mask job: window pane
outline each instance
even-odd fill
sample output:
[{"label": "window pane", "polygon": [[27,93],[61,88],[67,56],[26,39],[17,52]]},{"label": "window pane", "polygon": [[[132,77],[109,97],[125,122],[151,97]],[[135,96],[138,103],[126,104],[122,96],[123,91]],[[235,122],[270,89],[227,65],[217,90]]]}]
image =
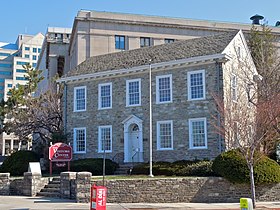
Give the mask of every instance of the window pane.
[{"label": "window pane", "polygon": [[76,110],[85,110],[85,88],[78,88],[80,89],[76,89]]},{"label": "window pane", "polygon": [[171,148],[171,124],[169,123],[167,124],[160,124],[160,147],[163,148]]},{"label": "window pane", "polygon": [[120,49],[124,50],[125,48],[125,36],[120,36],[116,35],[115,38],[115,47],[116,49]]},{"label": "window pane", "polygon": [[205,130],[204,121],[193,121],[191,127],[192,125],[192,139],[193,147],[203,147],[207,146],[205,144]]},{"label": "window pane", "polygon": [[128,88],[129,90],[128,89],[129,97],[129,105],[136,105],[140,104],[140,96],[139,85],[139,81],[135,81],[133,82],[129,82]]},{"label": "window pane", "polygon": [[105,151],[111,151],[111,128],[109,127],[102,127],[104,128],[100,128],[100,142],[101,140],[100,144],[101,146],[100,151],[103,152],[105,147]]},{"label": "window pane", "polygon": [[76,145],[75,151],[77,152],[81,152],[85,151],[85,138],[86,140],[85,133],[85,129],[76,129],[75,134],[76,135],[75,138],[75,147]]},{"label": "window pane", "polygon": [[101,104],[101,108],[106,108],[111,107],[111,85],[102,85],[100,88],[100,96]]},{"label": "window pane", "polygon": [[172,43],[176,40],[173,39],[165,39],[165,43]]},{"label": "window pane", "polygon": [[159,78],[159,83],[158,81],[159,87],[159,101],[162,102],[166,102],[171,101],[171,96],[170,81],[170,77],[166,77],[162,78]]},{"label": "window pane", "polygon": [[190,74],[190,91],[191,99],[197,99],[204,98],[204,90],[203,77],[203,73],[201,72],[199,73],[194,73]]},{"label": "window pane", "polygon": [[231,82],[232,96],[232,100],[237,101],[237,77],[234,75],[232,75]]},{"label": "window pane", "polygon": [[140,37],[140,47],[142,47],[151,46],[150,39],[149,37]]}]

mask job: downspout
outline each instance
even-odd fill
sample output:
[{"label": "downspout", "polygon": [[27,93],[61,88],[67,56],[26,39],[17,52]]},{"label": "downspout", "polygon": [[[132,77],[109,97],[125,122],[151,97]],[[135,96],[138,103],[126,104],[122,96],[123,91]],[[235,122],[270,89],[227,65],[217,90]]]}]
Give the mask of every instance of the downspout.
[{"label": "downspout", "polygon": [[[217,94],[219,97],[221,93],[220,88],[220,80],[222,68],[222,64],[217,61],[216,62],[217,79]],[[223,153],[222,152],[222,140],[221,135],[222,134],[218,133],[218,146],[219,154]],[[219,111],[218,110],[217,117],[217,122],[219,129],[221,125],[221,115]]]},{"label": "downspout", "polygon": [[66,130],[67,122],[67,85],[65,81],[63,82],[64,88],[63,92],[64,98],[64,107],[63,111],[64,125],[64,135],[68,134],[67,133],[67,128]]}]

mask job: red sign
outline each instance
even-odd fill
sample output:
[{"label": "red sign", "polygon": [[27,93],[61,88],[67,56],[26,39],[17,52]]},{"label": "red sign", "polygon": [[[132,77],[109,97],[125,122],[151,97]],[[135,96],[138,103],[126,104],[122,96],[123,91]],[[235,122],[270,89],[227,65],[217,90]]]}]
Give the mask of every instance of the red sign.
[{"label": "red sign", "polygon": [[72,148],[71,146],[64,143],[57,143],[49,147],[49,160],[53,162],[58,162],[71,161],[72,157]]},{"label": "red sign", "polygon": [[90,206],[90,210],[106,210],[106,200],[107,188],[103,186],[97,186],[93,185],[91,188],[91,197]]}]

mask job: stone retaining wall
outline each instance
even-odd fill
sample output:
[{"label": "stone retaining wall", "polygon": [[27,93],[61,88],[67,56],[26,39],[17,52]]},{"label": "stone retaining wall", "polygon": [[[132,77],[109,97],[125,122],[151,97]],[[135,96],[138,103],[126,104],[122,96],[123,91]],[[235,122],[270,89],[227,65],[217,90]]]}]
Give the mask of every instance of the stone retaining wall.
[{"label": "stone retaining wall", "polygon": [[0,173],[0,195],[9,195],[10,187],[10,174],[8,173]]},{"label": "stone retaining wall", "polygon": [[8,173],[0,173],[0,195],[17,195],[34,196],[49,182],[49,178],[42,178],[40,174],[33,173],[33,174],[29,172],[24,172],[24,177],[16,178],[10,178],[10,174]]},{"label": "stone retaining wall", "polygon": [[60,190],[62,199],[63,198],[74,199],[79,203],[87,203],[91,200],[90,199],[91,179],[92,175],[90,172],[64,172],[60,174],[61,181]]},{"label": "stone retaining wall", "polygon": [[[242,184],[233,184],[222,178],[216,177],[201,177],[199,178],[171,178],[134,180],[106,180],[105,185],[108,189],[108,196],[107,202],[117,203],[118,202],[128,203],[149,202],[153,203],[162,202],[214,202],[212,203],[221,202],[239,202],[240,197],[250,197],[250,186]],[[257,201],[280,201],[280,183],[276,184],[256,186],[256,195]],[[102,185],[102,181],[95,181],[96,185]]]},{"label": "stone retaining wall", "polygon": [[[136,179],[110,180],[105,180],[105,185],[108,189],[107,202],[114,203],[128,203],[149,202],[153,203],[162,202],[238,202],[241,197],[250,197],[250,186],[242,184],[233,184],[222,178],[216,177],[199,177],[197,178],[191,177],[185,178],[158,178]],[[91,183],[91,173],[87,172],[63,172],[61,175],[61,185],[60,187],[61,197],[76,200],[76,202],[87,203],[90,199],[90,188],[92,184],[102,185],[102,180],[97,180]],[[41,176],[34,174],[27,173],[24,174],[24,178],[10,179],[9,173],[0,174],[0,195],[18,195],[35,196],[49,180],[48,178],[42,178]],[[280,183],[276,184],[260,185],[256,187],[256,195],[257,201],[280,201]]]}]

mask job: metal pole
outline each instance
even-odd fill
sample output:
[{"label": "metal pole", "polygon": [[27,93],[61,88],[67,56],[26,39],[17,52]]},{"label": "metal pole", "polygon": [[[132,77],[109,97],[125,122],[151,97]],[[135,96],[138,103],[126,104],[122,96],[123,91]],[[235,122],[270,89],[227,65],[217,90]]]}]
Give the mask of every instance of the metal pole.
[{"label": "metal pole", "polygon": [[105,172],[106,168],[105,163],[106,163],[105,154],[106,156],[105,149],[105,139],[104,137],[103,144],[103,186],[105,186]]},{"label": "metal pole", "polygon": [[150,171],[149,175],[150,177],[154,177],[152,170],[152,152],[153,146],[152,148],[153,144],[152,146],[153,143],[152,138],[153,134],[152,136],[152,74],[151,69],[152,71],[151,62],[151,58],[149,61],[149,81],[150,85],[149,83],[150,88],[149,92],[150,96],[150,143],[149,141],[150,145],[149,152],[150,152],[149,157],[149,173]]}]

